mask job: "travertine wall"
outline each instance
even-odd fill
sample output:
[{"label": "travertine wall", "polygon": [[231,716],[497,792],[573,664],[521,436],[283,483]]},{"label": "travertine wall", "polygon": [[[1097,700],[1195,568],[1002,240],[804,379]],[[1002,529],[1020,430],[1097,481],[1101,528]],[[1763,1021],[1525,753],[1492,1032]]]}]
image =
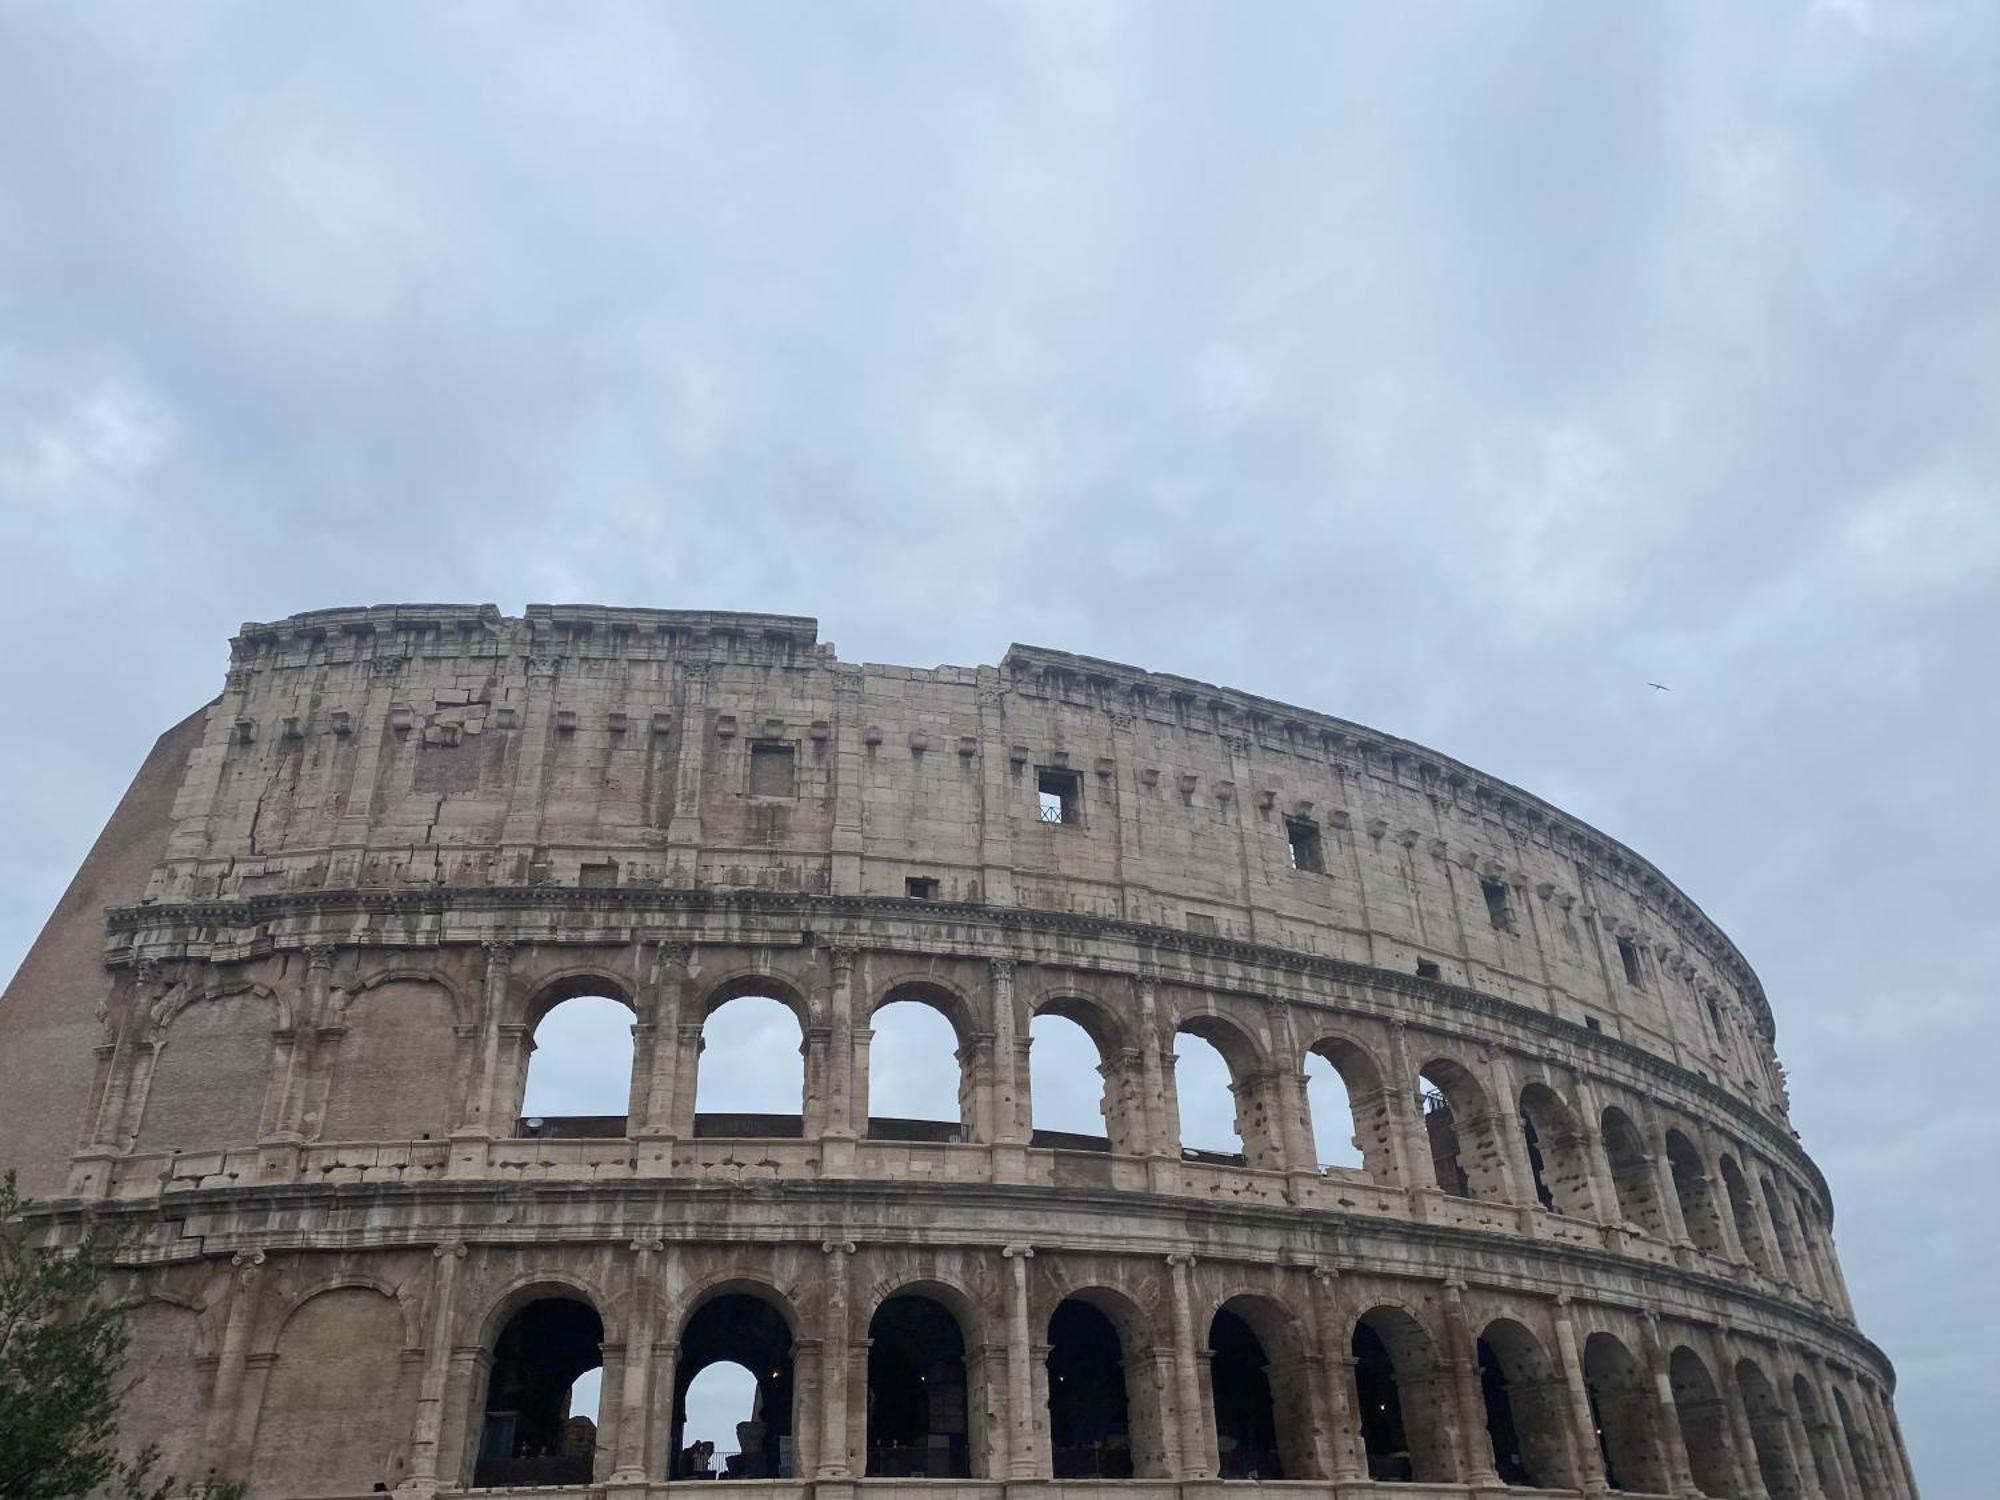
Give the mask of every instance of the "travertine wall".
[{"label": "travertine wall", "polygon": [[[1418,746],[1303,710],[1113,664],[1015,646],[998,667],[917,669],[842,664],[800,618],[581,608],[421,606],[319,613],[242,631],[223,696],[127,800],[104,841],[157,856],[107,916],[67,901],[0,1007],[0,1140],[60,1192],[41,1217],[58,1242],[86,1208],[147,1223],[123,1296],[173,1308],[196,1353],[172,1398],[148,1383],[134,1426],[191,1397],[202,1431],[186,1452],[274,1497],[453,1488],[472,1479],[495,1341],[512,1312],[541,1296],[587,1302],[605,1324],[597,1483],[634,1491],[668,1478],[678,1341],[715,1296],[749,1294],[780,1310],[792,1335],[791,1488],[870,1486],[869,1320],[890,1297],[916,1289],[948,1309],[962,1335],[969,1424],[962,1489],[1051,1481],[1048,1329],[1065,1297],[1089,1301],[1118,1329],[1134,1478],[1089,1484],[1196,1492],[1243,1471],[1233,1339],[1259,1351],[1272,1431],[1254,1466],[1267,1486],[1367,1494],[1406,1464],[1402,1494],[1459,1495],[1523,1475],[1552,1491],[1913,1497],[1881,1354],[1852,1327],[1824,1183],[1789,1128],[1768,1003],[1730,941],[1644,860],[1538,800]],[[576,994],[611,995],[635,1014],[626,1114],[520,1140],[516,1121],[537,1023]],[[753,992],[781,1000],[799,1020],[806,1098],[789,1126],[694,1116],[703,1021],[722,1002]],[[964,1117],[952,1133],[889,1130],[867,1110],[868,1017],[904,998],[936,1006],[957,1032]],[[1039,1136],[1029,1128],[1028,1027],[1045,1012],[1082,1023],[1102,1059],[1104,1139]],[[1183,1152],[1172,1076],[1176,1035],[1210,1039],[1230,1066],[1242,1155]],[[1315,1052],[1343,1076],[1364,1166],[1319,1167],[1301,1070]],[[23,1066],[69,1072],[73,1130],[57,1147],[16,1115]],[[1379,1357],[1394,1371],[1406,1446],[1389,1455],[1363,1406]],[[1519,1453],[1486,1436],[1502,1388]],[[1059,823],[1037,806],[1044,775],[1068,797]]]}]

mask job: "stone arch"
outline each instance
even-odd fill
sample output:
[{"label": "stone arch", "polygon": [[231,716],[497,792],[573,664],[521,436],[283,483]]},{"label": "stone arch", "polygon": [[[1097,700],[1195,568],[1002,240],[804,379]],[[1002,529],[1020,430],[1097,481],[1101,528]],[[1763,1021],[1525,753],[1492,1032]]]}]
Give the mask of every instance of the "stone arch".
[{"label": "stone arch", "polygon": [[[1056,1300],[1043,1323],[1048,1345],[1046,1388],[1053,1478],[1167,1478],[1164,1420],[1157,1381],[1152,1378],[1152,1340],[1148,1318],[1135,1301],[1120,1289],[1095,1283],[1070,1289]],[[1094,1330],[1084,1309],[1103,1326]]]},{"label": "stone arch", "polygon": [[1520,1091],[1519,1105],[1524,1139],[1534,1189],[1542,1206],[1573,1218],[1588,1219],[1596,1217],[1596,1204],[1592,1186],[1588,1145],[1576,1113],[1557,1091],[1542,1081],[1529,1081]]},{"label": "stone arch", "polygon": [[[588,1007],[595,1000],[630,1012],[634,1025],[640,1018],[632,989],[600,968],[579,966],[539,980],[521,1011],[524,1019],[522,1067],[507,1119],[529,1117],[561,1119],[561,1135],[615,1138],[627,1134],[631,1114],[635,1049],[629,1025],[621,1037],[608,1021],[597,1024],[605,1057],[588,1057],[582,1044],[550,1042],[546,1031],[552,1017],[566,1006]],[[535,1100],[538,1080],[556,1082],[555,1108],[551,1108],[548,1093]],[[577,1078],[588,1078],[589,1087],[579,1086]]]},{"label": "stone arch", "polygon": [[280,1035],[291,1028],[292,1012],[285,998],[264,985],[242,983],[202,990],[183,990],[164,1003],[152,1032],[153,1052],[143,1087],[135,1149],[189,1151],[253,1145],[265,1130]]},{"label": "stone arch", "polygon": [[448,986],[415,971],[378,975],[350,993],[341,1011],[342,1033],[336,1042],[320,1119],[306,1122],[313,1137],[334,1141],[381,1141],[444,1140],[451,1129],[464,1050],[458,1032],[458,1001]]},{"label": "stone arch", "polygon": [[1312,1401],[1305,1334],[1294,1314],[1274,1297],[1256,1292],[1236,1292],[1214,1309],[1208,1324],[1209,1359],[1205,1363],[1221,1478],[1319,1479],[1314,1451]]},{"label": "stone arch", "polygon": [[1610,1489],[1665,1494],[1669,1489],[1664,1450],[1657,1423],[1658,1407],[1654,1386],[1626,1345],[1611,1332],[1592,1332],[1585,1341],[1582,1363],[1589,1402],[1599,1437],[1600,1451]]},{"label": "stone arch", "polygon": [[1726,1405],[1706,1362],[1696,1350],[1684,1344],[1674,1348],[1669,1357],[1669,1375],[1677,1420],[1694,1482],[1703,1495],[1726,1498],[1736,1492],[1736,1461],[1729,1439],[1731,1423]]},{"label": "stone arch", "polygon": [[1735,1367],[1736,1380],[1750,1432],[1757,1468],[1770,1500],[1801,1500],[1805,1493],[1791,1447],[1787,1417],[1780,1398],[1758,1362],[1746,1356],[1738,1360]]},{"label": "stone arch", "polygon": [[1669,1167],[1685,1225],[1696,1248],[1711,1256],[1726,1256],[1726,1244],[1712,1182],[1700,1152],[1689,1138],[1677,1129],[1668,1129],[1664,1135]]},{"label": "stone arch", "polygon": [[1817,1482],[1824,1500],[1850,1500],[1837,1453],[1834,1446],[1833,1431],[1810,1381],[1800,1372],[1793,1375],[1792,1383],[1793,1404],[1805,1433]]},{"label": "stone arch", "polygon": [[[1246,1165],[1262,1170],[1282,1170],[1285,1162],[1280,1122],[1275,1109],[1284,1106],[1273,1098],[1275,1079],[1262,1049],[1243,1025],[1210,1009],[1195,1009],[1182,1014],[1175,1023],[1174,1037],[1186,1034],[1208,1045],[1219,1054],[1228,1073],[1234,1128]],[[1187,1113],[1179,1092],[1184,1080],[1176,1069],[1176,1116]]]},{"label": "stone arch", "polygon": [[175,987],[155,1005],[149,1019],[147,1035],[156,1045],[162,1043],[170,1027],[190,1008],[207,1003],[224,1001],[249,994],[270,1003],[275,1011],[274,1030],[292,1030],[296,1025],[296,1016],[292,1002],[286,994],[266,984],[252,981],[229,981],[203,987],[182,984]]},{"label": "stone arch", "polygon": [[751,1418],[734,1434],[740,1446],[728,1471],[731,1477],[761,1479],[792,1478],[792,1467],[786,1460],[790,1440],[798,1434],[798,1384],[795,1378],[794,1355],[799,1323],[797,1309],[783,1292],[770,1284],[743,1277],[717,1277],[687,1301],[678,1321],[670,1431],[666,1439],[669,1477],[692,1478],[686,1452],[687,1397],[697,1376],[715,1364],[734,1363],[750,1373],[756,1390]]},{"label": "stone arch", "polygon": [[1413,1310],[1397,1303],[1378,1303],[1355,1319],[1348,1350],[1354,1361],[1354,1398],[1368,1477],[1375,1480],[1450,1483],[1459,1477],[1448,1410],[1451,1395],[1433,1336]]},{"label": "stone arch", "polygon": [[584,1277],[544,1270],[518,1275],[491,1297],[480,1320],[481,1376],[471,1394],[472,1482],[477,1487],[588,1483],[593,1476],[594,1455],[564,1452],[563,1421],[571,1388],[582,1375],[602,1367],[601,1347],[609,1338],[606,1314],[612,1300]]},{"label": "stone arch", "polygon": [[977,1335],[977,1303],[953,1282],[912,1278],[874,1300],[868,1319],[866,1474],[872,1477],[985,1478],[988,1465],[983,1341]]},{"label": "stone arch", "polygon": [[1446,1056],[1434,1056],[1419,1069],[1420,1094],[1435,1186],[1450,1195],[1499,1202],[1507,1201],[1506,1151],[1487,1089],[1465,1065]]},{"label": "stone arch", "polygon": [[1655,1162],[1647,1151],[1640,1130],[1624,1110],[1613,1105],[1604,1109],[1600,1118],[1600,1130],[1619,1211],[1624,1220],[1657,1237],[1665,1237],[1666,1221],[1661,1208]]},{"label": "stone arch", "polygon": [[1517,1320],[1502,1317],[1492,1320],[1478,1336],[1476,1347],[1488,1438],[1496,1471],[1504,1483],[1565,1490],[1576,1485],[1570,1447],[1567,1384],[1534,1334]]},{"label": "stone arch", "polygon": [[[953,1044],[951,1059],[958,1078],[956,1140],[980,1140],[980,1094],[987,1070],[983,1044],[990,1034],[975,1021],[980,1012],[962,991],[928,974],[918,977],[900,977],[878,987],[865,1012],[870,1023],[888,1006],[907,1003],[919,1005],[941,1016],[951,1029]],[[919,1128],[922,1122],[875,1114],[880,1093],[872,1089],[866,1075],[857,1075],[856,1084],[865,1101],[869,1135],[878,1138],[936,1139],[937,1135]],[[874,1067],[871,1042],[870,1071]]]},{"label": "stone arch", "polygon": [[1072,1025],[1092,1047],[1099,1081],[1095,1087],[1099,1130],[1090,1130],[1080,1121],[1059,1124],[1044,1111],[1046,1083],[1052,1079],[1081,1079],[1078,1061],[1050,1063],[1045,1046],[1031,1046],[1029,1054],[1027,1113],[1033,1139],[1040,1143],[1042,1136],[1052,1132],[1088,1136],[1101,1134],[1111,1151],[1130,1155],[1144,1149],[1132,1118],[1137,1101],[1130,1096],[1129,1069],[1123,1066],[1126,1049],[1121,1039],[1124,1028],[1107,1008],[1089,997],[1059,992],[1038,999],[1027,1022],[1030,1044],[1063,1040],[1045,1029],[1036,1034],[1041,1022],[1050,1021]]},{"label": "stone arch", "polygon": [[1361,1157],[1361,1166],[1376,1182],[1389,1183],[1396,1181],[1394,1142],[1395,1121],[1391,1092],[1386,1082],[1387,1072],[1371,1049],[1345,1033],[1324,1030],[1305,1048],[1308,1056],[1323,1059],[1339,1078],[1344,1089],[1353,1132],[1352,1140]]},{"label": "stone arch", "polygon": [[1781,1191],[1775,1185],[1772,1177],[1767,1171],[1758,1180],[1765,1205],[1770,1217],[1777,1242],[1778,1259],[1782,1264],[1786,1278],[1798,1289],[1809,1289],[1812,1285],[1807,1264]]},{"label": "stone arch", "polygon": [[683,1017],[688,1022],[704,1022],[723,1006],[734,1000],[748,997],[769,998],[786,1007],[798,1022],[802,1034],[817,1022],[808,993],[793,981],[767,969],[745,967],[730,970],[704,989],[694,1014]]},{"label": "stone arch", "polygon": [[256,1418],[249,1470],[253,1493],[305,1496],[365,1493],[378,1483],[393,1489],[403,1474],[406,1456],[400,1449],[413,1417],[415,1361],[405,1360],[406,1326],[397,1299],[372,1284],[346,1279],[312,1290],[296,1300],[282,1319]]},{"label": "stone arch", "polygon": [[613,1000],[633,1012],[635,1021],[641,1019],[637,999],[638,987],[630,979],[618,976],[599,965],[573,965],[539,976],[520,987],[513,1018],[531,1034],[556,1006],[572,999],[598,997]]},{"label": "stone arch", "polygon": [[339,987],[338,992],[343,994],[342,1007],[351,1006],[355,999],[382,986],[393,983],[408,983],[430,985],[442,991],[449,1000],[454,1025],[471,1025],[477,1022],[477,1009],[447,972],[439,967],[405,965],[376,971],[350,985]]},{"label": "stone arch", "polygon": [[1770,1248],[1766,1242],[1744,1174],[1732,1155],[1725,1153],[1718,1160],[1719,1171],[1735,1228],[1738,1242],[1754,1266],[1766,1276],[1776,1276],[1776,1268]]},{"label": "stone arch", "polygon": [[349,1269],[325,1275],[292,1289],[284,1298],[271,1300],[250,1345],[255,1352],[267,1355],[275,1353],[291,1320],[315,1299],[344,1288],[374,1292],[395,1306],[401,1320],[401,1347],[416,1347],[421,1339],[422,1312],[416,1300],[399,1284],[364,1271]]}]

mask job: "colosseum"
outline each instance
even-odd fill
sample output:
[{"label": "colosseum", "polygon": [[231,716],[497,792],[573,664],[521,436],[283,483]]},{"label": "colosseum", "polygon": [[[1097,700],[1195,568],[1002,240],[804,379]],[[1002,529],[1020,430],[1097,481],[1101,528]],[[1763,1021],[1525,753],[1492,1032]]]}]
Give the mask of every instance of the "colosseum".
[{"label": "colosseum", "polygon": [[[993,667],[845,664],[805,617],[591,607],[421,605],[329,610],[241,628],[220,698],[162,736],[0,1004],[0,1135],[50,1245],[106,1220],[131,1227],[111,1293],[129,1306],[134,1369],[122,1442],[159,1444],[173,1470],[243,1478],[256,1500],[535,1488],[629,1500],[714,1475],[772,1500],[1200,1499],[1251,1482],[1282,1497],[1550,1494],[1916,1500],[1884,1354],[1856,1329],[1832,1242],[1828,1187],[1792,1131],[1767,997],[1733,942],[1646,859],[1534,796],[1414,743],[1248,693],[1018,644]],[[796,1017],[803,1088],[794,1114],[698,1111],[705,1028],[720,1007],[754,996]],[[531,1116],[521,1107],[539,1030],[554,1008],[589,996],[630,1009],[630,1059],[595,1114]],[[898,1001],[938,1012],[956,1036],[958,1118],[925,1122],[870,1113],[871,1021]],[[1099,1130],[1036,1130],[1028,1048],[1045,1018],[1079,1025],[1098,1052]],[[690,1382],[725,1360],[755,1371],[756,1406],[721,1474],[685,1428]],[[1190,1037],[1221,1054],[1240,1151],[1185,1147],[1175,1061]],[[1323,1164],[1306,1080],[1324,1068],[1344,1093],[1354,1164]],[[595,1427],[571,1413],[572,1390],[593,1370],[602,1387]]]}]

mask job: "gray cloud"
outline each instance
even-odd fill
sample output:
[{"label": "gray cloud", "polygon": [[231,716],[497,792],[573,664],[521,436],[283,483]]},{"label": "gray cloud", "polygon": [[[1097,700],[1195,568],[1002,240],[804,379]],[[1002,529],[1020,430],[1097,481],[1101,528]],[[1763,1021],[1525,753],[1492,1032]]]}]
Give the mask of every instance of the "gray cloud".
[{"label": "gray cloud", "polygon": [[1803,1136],[1829,1172],[1862,1323],[1899,1360],[1903,1418],[1930,1497],[1980,1496],[1983,1422],[1996,1407],[1991,1011],[2000,937],[1991,891],[2000,360],[1994,165],[2000,13],[1968,3],[1712,4],[1642,12],[1584,4],[1337,15],[1319,8],[980,6],[594,8],[587,19],[525,7],[9,7],[0,14],[0,540],[9,568],[8,785],[0,959],[19,956],[154,734],[217,689],[224,637],[243,619],[384,599],[574,600],[812,612],[852,659],[978,662],[1029,639],[1218,680],[1408,733],[1552,797],[1654,857],[1742,942],[1775,998]]}]

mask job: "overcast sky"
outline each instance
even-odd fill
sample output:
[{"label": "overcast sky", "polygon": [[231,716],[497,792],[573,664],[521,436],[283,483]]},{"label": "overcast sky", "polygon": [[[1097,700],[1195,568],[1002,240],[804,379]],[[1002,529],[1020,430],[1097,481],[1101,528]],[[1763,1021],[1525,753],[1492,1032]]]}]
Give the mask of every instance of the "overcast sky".
[{"label": "overcast sky", "polygon": [[1939,3],[1327,6],[142,7],[0,3],[0,546],[9,733],[0,742],[0,967],[11,971],[156,733],[217,691],[235,626],[319,606],[410,600],[590,602],[811,613],[848,660],[980,664],[1027,640],[1230,684],[1412,736],[1543,794],[1651,856],[1735,937],[1770,989],[1804,1139],[1834,1185],[1843,1258],[1865,1329],[1890,1351],[1926,1500],[1989,1500],[2000,1358],[1995,737],[2000,568],[2000,6]]}]

